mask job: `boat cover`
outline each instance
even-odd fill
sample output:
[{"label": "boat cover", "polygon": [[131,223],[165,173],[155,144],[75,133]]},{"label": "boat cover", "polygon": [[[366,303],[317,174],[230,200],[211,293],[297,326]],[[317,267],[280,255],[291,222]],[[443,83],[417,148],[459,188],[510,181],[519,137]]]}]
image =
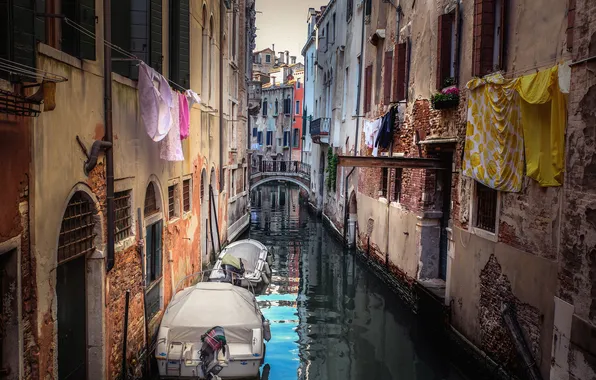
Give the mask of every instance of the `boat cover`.
[{"label": "boat cover", "polygon": [[231,244],[226,247],[222,253],[226,256],[229,255],[233,256],[237,258],[242,259],[245,269],[250,272],[254,272],[257,267],[257,264],[260,258],[262,251],[267,249],[264,245],[259,242],[255,240],[242,240]]},{"label": "boat cover", "polygon": [[162,319],[161,326],[169,328],[168,337],[168,342],[201,342],[201,336],[215,326],[222,326],[225,330],[226,339],[228,343],[247,343],[252,341],[252,329],[262,328],[262,317],[253,295],[247,290],[228,283],[208,282],[202,282],[194,286],[185,289],[178,293],[170,303]]}]

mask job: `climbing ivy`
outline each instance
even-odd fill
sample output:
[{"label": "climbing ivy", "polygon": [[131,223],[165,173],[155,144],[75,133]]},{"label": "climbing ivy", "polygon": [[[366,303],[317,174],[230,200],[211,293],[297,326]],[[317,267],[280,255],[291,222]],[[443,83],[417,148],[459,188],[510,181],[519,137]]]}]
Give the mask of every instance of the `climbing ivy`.
[{"label": "climbing ivy", "polygon": [[328,163],[326,171],[327,171],[327,185],[328,191],[335,190],[336,186],[337,176],[337,166],[339,159],[338,155],[333,153],[333,149],[329,146],[327,154],[327,159]]}]

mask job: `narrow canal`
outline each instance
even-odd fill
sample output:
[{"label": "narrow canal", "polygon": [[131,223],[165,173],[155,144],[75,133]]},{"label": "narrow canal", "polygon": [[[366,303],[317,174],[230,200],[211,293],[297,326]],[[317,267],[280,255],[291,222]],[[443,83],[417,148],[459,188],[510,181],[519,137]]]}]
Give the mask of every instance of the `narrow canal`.
[{"label": "narrow canal", "polygon": [[463,376],[447,361],[441,343],[430,334],[425,334],[424,329],[405,305],[352,254],[343,248],[316,217],[309,214],[306,204],[300,204],[298,187],[284,184],[257,187],[251,194],[251,226],[245,236],[259,240],[269,247],[273,254],[273,278],[270,286],[258,299],[264,314],[272,323],[272,340],[268,343],[265,363],[269,364],[269,380],[309,379],[314,380],[387,380],[391,379],[410,380],[464,380]]}]

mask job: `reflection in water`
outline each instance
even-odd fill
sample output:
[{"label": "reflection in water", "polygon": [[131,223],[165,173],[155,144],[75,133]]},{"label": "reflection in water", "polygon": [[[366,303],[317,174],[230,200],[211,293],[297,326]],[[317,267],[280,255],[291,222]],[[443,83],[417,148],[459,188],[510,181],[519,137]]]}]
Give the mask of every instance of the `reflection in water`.
[{"label": "reflection in water", "polygon": [[378,279],[351,254],[346,251],[307,210],[299,201],[299,188],[282,184],[259,187],[251,192],[252,209],[249,236],[262,242],[271,249],[273,255],[272,284],[258,299],[264,315],[271,321],[272,339],[267,345],[266,362],[271,366],[269,380],[308,379],[312,380],[393,379],[408,380],[463,379],[445,359],[436,339],[421,334],[422,327],[417,324],[414,316]]}]

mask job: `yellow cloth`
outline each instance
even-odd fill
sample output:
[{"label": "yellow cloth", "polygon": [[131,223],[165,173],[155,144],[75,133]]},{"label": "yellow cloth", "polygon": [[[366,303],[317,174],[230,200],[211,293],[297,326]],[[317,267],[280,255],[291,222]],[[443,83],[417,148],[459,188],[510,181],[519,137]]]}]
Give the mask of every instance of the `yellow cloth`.
[{"label": "yellow cloth", "polygon": [[522,122],[524,134],[526,163],[526,174],[538,182],[542,186],[560,186],[563,180],[564,162],[564,148],[566,117],[566,96],[560,91],[558,81],[558,65],[550,69],[521,77],[517,82],[517,90],[521,98],[521,104]]},{"label": "yellow cloth", "polygon": [[517,80],[506,80],[498,73],[484,78],[475,78],[468,82],[467,87],[470,91],[468,101],[468,111],[466,137],[463,166],[463,174],[491,188],[502,191],[517,192],[521,190],[523,175],[523,138],[519,96],[516,90]]}]

